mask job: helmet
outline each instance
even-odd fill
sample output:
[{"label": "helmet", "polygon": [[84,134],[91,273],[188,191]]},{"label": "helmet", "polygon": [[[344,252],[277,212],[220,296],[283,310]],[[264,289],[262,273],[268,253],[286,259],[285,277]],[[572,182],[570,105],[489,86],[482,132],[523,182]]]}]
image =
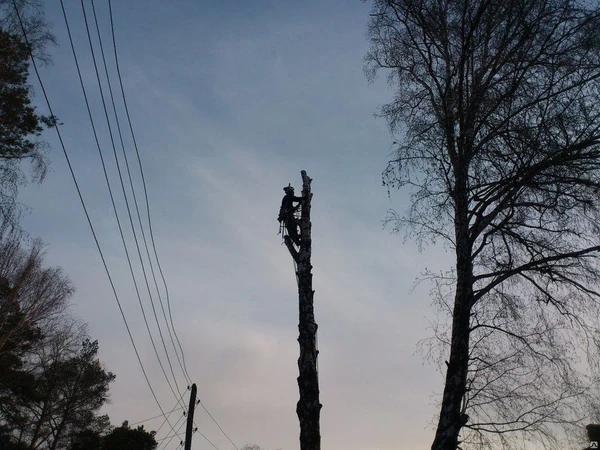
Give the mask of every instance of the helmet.
[{"label": "helmet", "polygon": [[291,192],[292,194],[294,191],[294,189],[289,183],[288,186],[284,187],[283,189],[286,194]]}]

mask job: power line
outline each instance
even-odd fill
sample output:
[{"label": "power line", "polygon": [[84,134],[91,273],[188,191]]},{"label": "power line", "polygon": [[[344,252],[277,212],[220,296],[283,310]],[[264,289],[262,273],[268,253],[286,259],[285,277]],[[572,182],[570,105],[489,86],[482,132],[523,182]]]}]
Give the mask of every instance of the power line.
[{"label": "power line", "polygon": [[[143,185],[146,204],[147,216],[151,240],[155,256],[159,270],[165,289],[170,320],[172,329],[180,349],[183,361],[183,366],[180,360],[179,362],[182,370],[187,378],[189,383],[191,383],[191,379],[187,370],[184,353],[179,339],[176,332],[172,317],[168,287],[161,267],[159,258],[152,229],[152,224],[146,184],[140,154],[132,124],[129,112],[121,75],[118,57],[114,27],[114,21],[112,11],[112,1],[110,0],[108,2],[114,54],[116,68],[127,118],[138,161],[142,181]],[[208,410],[202,402],[199,403],[223,434],[234,447],[237,450],[237,446],[235,444]],[[179,360],[178,354],[176,350],[176,354]],[[93,6],[93,0],[91,1]]]},{"label": "power line", "polygon": [[221,450],[211,441],[201,432],[196,428],[195,432],[197,432],[216,450]]},{"label": "power line", "polygon": [[128,123],[135,149],[141,176],[144,193],[149,230],[153,249],[160,275],[164,285],[171,326],[180,351],[183,364],[179,358],[179,355],[172,340],[174,348],[180,366],[190,385],[192,381],[187,370],[184,353],[173,322],[168,286],[161,266],[160,261],[156,247],[153,230],[147,190],[144,173],[139,150],[133,128],[121,75],[114,28],[114,23],[112,11],[112,2],[109,0],[108,4],[109,8],[110,21],[115,62],[120,87],[124,106]]},{"label": "power line", "polygon": [[[123,231],[112,192],[101,148],[99,144],[88,102],[84,84],[80,77],[81,84],[88,107],[89,115],[97,145],[101,157],[103,169],[119,231],[137,296],[147,330],[156,356],[162,371],[174,397],[178,398],[172,386],[161,360],[148,323],[136,279]],[[141,261],[141,256],[129,205],[116,150],[113,134],[97,65],[90,32],[83,0],[81,0],[82,10],[93,63],[107,125],[112,146],[119,178],[136,246]],[[153,305],[147,278],[144,270],[143,274],[152,304]],[[72,46],[74,58],[77,59],[74,47]],[[65,14],[65,22],[68,28],[68,21]],[[79,66],[77,63],[78,71],[80,78]],[[155,311],[154,315],[158,323]],[[176,387],[177,383],[175,379]]]},{"label": "power line", "polygon": [[132,278],[146,327],[150,336],[151,342],[169,385],[176,399],[177,397],[169,381],[157,351],[147,320],[141,299],[131,260],[125,239],[119,216],[117,210],[102,150],[99,141],[87,94],[73,42],[69,24],[64,7],[64,3],[60,0],[64,19],[69,38],[74,59],[88,114],[94,137],[100,158],[102,167],[113,209],[114,214],[116,219],[121,239]]},{"label": "power line", "polygon": [[[197,426],[195,426],[193,433],[197,433],[201,436],[216,450],[220,450],[208,437],[201,432],[199,430]],[[183,435],[186,433],[179,433],[179,434],[168,436],[160,440],[160,441],[164,441],[166,439],[170,437],[169,441],[165,444],[164,445],[161,450],[165,450],[168,445],[172,440],[174,437]],[[183,424],[182,424],[178,431],[178,433],[183,425]]]},{"label": "power line", "polygon": [[185,425],[185,420],[184,422],[180,424],[181,421],[186,417],[186,413],[184,412],[179,418],[173,427],[177,427],[179,424],[179,428],[171,434],[170,435],[168,431],[166,435],[166,436],[156,441],[159,442],[164,442],[166,439],[179,435],[182,427]]},{"label": "power line", "polygon": [[[185,394],[189,389],[189,386],[187,389],[183,391],[172,410],[166,415],[170,416],[174,411],[182,410],[180,409],[185,409],[185,404],[182,408],[182,406],[177,406],[181,404],[181,400]],[[146,419],[130,424],[130,426],[134,426],[157,418],[163,417],[162,415],[159,415]],[[156,434],[161,429],[165,422],[163,420],[163,422],[159,428],[159,429],[155,430]]]},{"label": "power line", "polygon": [[[152,231],[151,220],[147,190],[143,173],[143,169],[139,152],[129,113],[126,102],[126,98],[122,82],[118,61],[118,56],[116,47],[116,43],[114,31],[114,25],[112,11],[111,1],[109,0],[109,8],[114,51],[118,77],[129,125],[137,156],[143,183],[146,202],[146,206],[151,239],[154,251],[155,257],[157,260],[158,267],[161,275],[167,296],[167,302],[171,324],[172,329],[179,346],[183,360],[183,364],[179,361],[182,371],[186,377],[190,380],[185,363],[185,359],[182,347],[176,333],[172,318],[172,314],[170,305],[170,301],[168,293],[168,288],[160,263]],[[131,216],[131,211],[128,203],[121,172],[119,167],[117,155],[108,115],[100,81],[92,44],[84,5],[83,4],[83,0],[81,0],[82,7],[91,50],[99,86],[106,117],[108,123],[111,140],[112,143],[120,179],[129,215],[130,221],[136,242],[141,263],[143,269],[143,262],[139,248],[139,245],[136,237],[132,219]],[[113,96],[105,58],[95,10],[93,0],[91,0],[99,40],[105,69],[109,87],[112,102],[120,138],[123,145],[121,132]],[[237,446],[235,444],[216,420],[208,410],[204,404],[200,402],[201,406],[223,434],[234,447],[237,450]],[[123,152],[126,163],[127,169],[134,198],[135,205],[138,212],[138,217],[143,236],[144,234],[143,227],[140,216],[139,211],[135,197],[135,192],[131,178],[131,172],[130,172],[124,147],[123,148]],[[171,372],[176,383],[176,381],[168,355],[165,344],[155,311],[153,301],[152,305],[159,330],[167,358],[171,367]],[[152,272],[162,306],[162,299],[160,299],[160,291],[158,288],[155,276],[153,269]],[[170,340],[173,344],[178,361],[179,360],[179,356],[175,347],[172,335]],[[144,241],[146,245],[146,250],[147,250],[151,268],[153,267],[144,236]],[[146,284],[149,290],[145,269],[144,272],[144,277],[146,280]],[[160,363],[161,362],[153,342],[154,348]],[[152,337],[146,320],[146,324],[152,340]],[[162,314],[166,317],[164,309]],[[132,274],[135,283],[135,278],[132,271]],[[161,363],[161,368],[163,368],[163,372],[164,374],[164,369]],[[202,436],[210,442],[204,435]],[[167,323],[167,329],[170,331]],[[115,215],[116,213],[116,207],[115,209]],[[125,242],[124,245],[126,249]],[[122,231],[121,234],[123,236]],[[171,389],[173,391],[172,386]],[[64,13],[64,6],[63,11]],[[65,19],[66,21],[66,14]],[[131,268],[131,261],[130,266]],[[143,313],[143,306],[142,311]],[[145,320],[145,313],[144,318]],[[61,1],[62,6],[62,0]]]},{"label": "power line", "polygon": [[[200,433],[198,426],[194,421],[195,428],[193,432],[194,433],[198,432],[211,446],[217,450],[220,450],[210,439],[201,432]],[[174,437],[182,435],[184,433],[179,433],[183,424],[182,424],[178,430],[177,434],[173,435],[169,435],[163,438],[158,441],[159,443],[170,437],[171,439],[165,444],[161,450],[165,449]],[[181,421],[183,417],[186,417],[186,414],[189,414],[189,410],[182,415],[175,425],[176,426]],[[162,427],[163,423],[156,432],[157,433]],[[197,400],[196,403],[197,404],[201,403],[200,400]],[[182,398],[185,393],[185,391],[182,395]],[[189,391],[189,386],[188,389]]]},{"label": "power line", "polygon": [[[165,441],[165,440],[170,439],[162,446],[162,450],[164,450],[175,437],[178,437],[185,434],[181,432],[181,430],[186,423],[185,424],[185,421],[181,423],[181,424],[175,433],[171,435],[168,435],[165,437],[157,441],[158,444]],[[184,416],[182,416],[178,421],[175,426],[177,426],[177,424]]]},{"label": "power line", "polygon": [[[160,415],[157,415],[146,419],[141,420],[137,422],[129,424],[131,426],[133,426],[141,424],[164,416]],[[173,412],[179,410],[184,409],[184,407],[178,406],[175,407],[175,408],[168,413],[166,414],[169,415]]]},{"label": "power line", "polygon": [[175,348],[178,361],[183,372],[187,379],[188,383],[192,384],[192,381],[187,370],[184,353],[173,322],[169,292],[168,287],[160,262],[156,246],[152,225],[151,216],[146,183],[142,164],[140,154],[130,116],[121,74],[114,28],[114,24],[112,10],[112,1],[109,0],[108,3],[114,55],[117,73],[125,111],[134,146],[136,153],[141,176],[144,193],[149,231],[152,245],[157,264],[165,290],[170,322],[172,330],[180,350],[183,363],[180,360]]},{"label": "power line", "polygon": [[[66,159],[69,170],[73,180],[87,220],[103,264],[106,273],[121,314],[123,319],[131,342],[145,379],[155,400],[164,416],[164,412],[152,387],[142,362],[129,327],[111,276],[104,255],[102,251],[84,200],[61,134],[46,91],[34,58],[31,49],[23,22],[15,0],[13,0],[13,4],[23,35],[24,40],[28,48],[30,58],[51,117],[62,149]],[[61,6],[64,10],[63,1],[61,0]],[[69,39],[71,37],[69,31]]]},{"label": "power line", "polygon": [[223,434],[229,441],[234,447],[237,450],[238,450],[237,446],[235,444],[229,437],[225,432],[223,429],[204,405],[201,401],[199,403],[204,410],[211,419],[217,426]]},{"label": "power line", "polygon": [[[180,409],[185,409],[185,405],[184,407],[177,407],[178,404],[181,404],[181,400],[187,391],[186,389],[181,395],[177,401],[175,407],[170,411],[165,419],[161,424],[154,432],[158,434],[166,422],[168,417],[175,411],[182,410]],[[185,417],[187,411],[183,411],[182,416]],[[179,421],[178,419],[177,424]],[[189,391],[189,386],[188,389]],[[181,421],[181,416],[180,419]]]},{"label": "power line", "polygon": [[[199,427],[194,420],[194,433],[198,432],[209,444],[217,450],[220,450],[209,438],[199,431]],[[196,404],[201,404],[201,405],[205,411],[211,418],[223,433],[224,433],[223,429],[219,425],[208,411],[202,404],[200,400],[196,400]],[[169,435],[157,442],[161,442],[171,436],[171,440],[162,448],[164,450],[166,447],[175,436],[176,435]],[[180,418],[176,423],[175,426],[189,413],[189,408]],[[161,425],[156,431],[157,434],[164,424],[164,420]],[[175,410],[178,410],[182,408],[178,408],[171,411],[168,416]],[[229,440],[236,449],[237,450],[237,448],[233,442]],[[186,391],[179,397],[182,398]],[[190,388],[188,385],[188,391]],[[184,434],[180,433],[179,435]],[[225,435],[228,439],[227,435]]]},{"label": "power line", "polygon": [[[137,199],[136,190],[133,181],[128,158],[123,139],[121,128],[114,97],[103,45],[95,7],[93,0],[90,0],[103,63],[105,71],[111,101],[116,123],[127,174],[139,225],[152,276],[167,329],[176,355],[179,360],[177,350],[175,347],[162,299],[150,253]],[[160,325],[157,316],[149,286],[145,268],[130,214],[130,218],[142,269],[146,283],[158,329],[169,367],[177,389],[179,391],[176,379]]]}]

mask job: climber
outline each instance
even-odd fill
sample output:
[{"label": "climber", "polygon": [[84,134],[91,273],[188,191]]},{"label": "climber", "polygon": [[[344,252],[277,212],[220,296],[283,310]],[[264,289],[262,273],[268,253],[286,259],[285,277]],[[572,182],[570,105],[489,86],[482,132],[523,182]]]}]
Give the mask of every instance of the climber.
[{"label": "climber", "polygon": [[[294,214],[300,207],[302,199],[303,198],[294,196],[294,188],[288,184],[288,186],[283,188],[285,194],[282,200],[281,207],[279,212],[278,221],[284,224],[292,241],[298,246],[300,245],[300,238],[298,231],[299,223]],[[298,202],[298,205],[294,206],[293,202]]]}]

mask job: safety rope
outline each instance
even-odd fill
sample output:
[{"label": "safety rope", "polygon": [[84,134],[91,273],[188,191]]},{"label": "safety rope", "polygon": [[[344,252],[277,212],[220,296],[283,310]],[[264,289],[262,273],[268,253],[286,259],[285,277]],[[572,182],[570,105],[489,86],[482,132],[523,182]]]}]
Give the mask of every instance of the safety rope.
[{"label": "safety rope", "polygon": [[[285,237],[288,236],[287,229],[284,222],[280,222],[280,223],[278,235],[282,234],[282,246],[285,241]],[[296,261],[293,257],[292,259],[294,268],[294,272],[295,274],[298,287],[299,287],[299,283],[298,270]],[[294,218],[295,216],[296,220],[300,220],[301,216],[301,208],[298,208],[294,213]]]},{"label": "safety rope", "polygon": [[[293,259],[294,267],[294,272],[296,276],[297,284],[298,288],[299,286],[299,280],[297,264],[294,258],[291,259]],[[299,221],[301,217],[301,207],[298,207],[294,213],[294,216],[297,221]]]}]

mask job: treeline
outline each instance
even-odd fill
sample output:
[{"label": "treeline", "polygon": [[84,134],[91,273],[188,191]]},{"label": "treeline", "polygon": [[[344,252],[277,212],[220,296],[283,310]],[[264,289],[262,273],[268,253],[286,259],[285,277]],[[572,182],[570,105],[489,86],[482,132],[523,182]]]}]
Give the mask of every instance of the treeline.
[{"label": "treeline", "polygon": [[[85,324],[69,313],[69,302],[75,287],[59,267],[47,267],[44,263],[44,247],[41,240],[22,239],[26,235],[19,225],[19,205],[16,201],[18,186],[29,180],[40,182],[44,179],[46,163],[45,143],[39,139],[44,128],[56,126],[56,118],[40,115],[32,105],[32,87],[28,84],[30,53],[43,62],[48,60],[45,45],[55,42],[43,17],[43,3],[39,0],[0,1],[0,131],[0,450],[151,450],[156,448],[155,433],[144,430],[143,426],[133,429],[125,422],[119,427],[111,426],[108,416],[99,413],[109,397],[109,387],[116,377],[98,359],[99,343],[88,335]],[[32,176],[27,178],[23,169],[24,162],[31,162]],[[25,41],[20,25],[22,19],[30,44]]]},{"label": "treeline", "polygon": [[73,285],[59,267],[45,267],[42,242],[38,240],[28,247],[14,235],[0,242],[0,439],[3,450],[64,449],[76,450],[125,449],[151,450],[156,447],[155,434],[140,428],[131,430],[126,424],[117,428],[111,427],[108,416],[98,414],[108,398],[110,384],[116,376],[106,369],[98,359],[99,343],[90,338],[83,323],[72,316],[68,310],[68,302],[74,291]]}]

